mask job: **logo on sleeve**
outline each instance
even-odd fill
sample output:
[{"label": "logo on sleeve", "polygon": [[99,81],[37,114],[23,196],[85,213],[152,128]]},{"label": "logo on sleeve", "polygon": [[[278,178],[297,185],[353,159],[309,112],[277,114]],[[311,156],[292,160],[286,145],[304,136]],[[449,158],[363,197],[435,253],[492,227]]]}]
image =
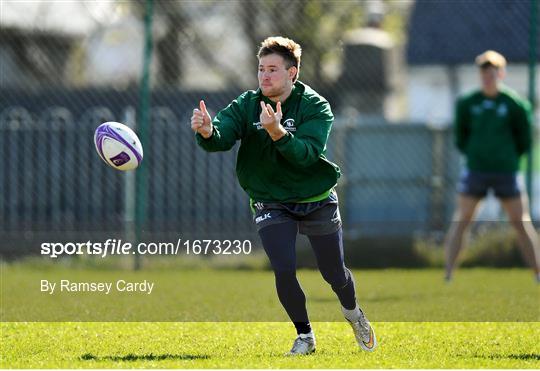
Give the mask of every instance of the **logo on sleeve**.
[{"label": "logo on sleeve", "polygon": [[297,128],[296,128],[294,119],[286,119],[283,123],[282,125],[286,131],[291,132],[295,132]]}]

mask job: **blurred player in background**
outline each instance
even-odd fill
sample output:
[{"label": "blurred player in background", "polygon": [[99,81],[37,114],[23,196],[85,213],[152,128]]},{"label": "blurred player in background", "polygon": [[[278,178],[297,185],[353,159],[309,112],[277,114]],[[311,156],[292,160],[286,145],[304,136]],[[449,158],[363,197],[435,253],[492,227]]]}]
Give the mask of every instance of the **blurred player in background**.
[{"label": "blurred player in background", "polygon": [[224,109],[212,120],[203,101],[193,112],[191,127],[195,131],[198,144],[206,151],[225,151],[231,149],[237,140],[241,140],[236,170],[240,185],[249,195],[255,221],[263,246],[273,268],[278,297],[296,328],[297,336],[288,355],[308,354],[315,351],[315,338],[307,313],[305,296],[296,276],[296,262],[295,241],[298,233],[307,235],[316,256],[320,272],[338,296],[344,315],[351,325],[358,343],[364,350],[371,351],[376,347],[376,339],[372,327],[357,303],[353,275],[344,263],[342,228],[338,207],[338,201],[334,188],[339,177],[339,168],[324,157],[326,145],[333,121],[333,116],[329,103],[308,86],[298,80],[301,55],[301,47],[292,40],[281,37],[271,37],[264,40],[258,53],[258,72],[259,90],[246,91]]},{"label": "blurred player in background", "polygon": [[491,188],[499,200],[517,234],[518,244],[527,263],[534,271],[537,281],[540,282],[540,249],[538,236],[532,223],[528,208],[528,199],[525,191],[521,189],[517,179],[520,157],[531,149],[532,135],[531,110],[527,101],[520,98],[517,93],[502,85],[501,81],[505,74],[506,59],[496,51],[487,51],[476,57],[476,63],[479,68],[481,83],[481,89],[461,97],[456,103],[455,128],[456,145],[467,161],[466,169],[461,178],[458,187],[459,192],[456,211],[445,241],[446,263],[446,280],[451,280],[458,255],[464,245],[464,236],[468,226],[473,218],[479,203]]}]

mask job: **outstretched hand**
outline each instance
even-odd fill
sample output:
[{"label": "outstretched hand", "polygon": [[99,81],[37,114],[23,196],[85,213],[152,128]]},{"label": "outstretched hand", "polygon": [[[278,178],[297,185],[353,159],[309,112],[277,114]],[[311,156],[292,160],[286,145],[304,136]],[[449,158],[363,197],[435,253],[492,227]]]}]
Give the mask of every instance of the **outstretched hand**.
[{"label": "outstretched hand", "polygon": [[206,107],[204,100],[201,100],[199,104],[199,109],[195,108],[193,111],[193,114],[191,118],[191,126],[192,130],[198,133],[206,139],[210,138],[212,134],[213,130],[212,120],[210,115]]}]

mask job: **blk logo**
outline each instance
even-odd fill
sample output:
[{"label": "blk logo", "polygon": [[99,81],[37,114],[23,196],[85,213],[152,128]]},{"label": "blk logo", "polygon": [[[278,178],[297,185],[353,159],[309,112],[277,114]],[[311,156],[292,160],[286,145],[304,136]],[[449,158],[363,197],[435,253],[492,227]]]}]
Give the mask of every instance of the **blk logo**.
[{"label": "blk logo", "polygon": [[264,215],[260,216],[258,216],[255,220],[256,224],[258,224],[263,221],[271,218],[271,214],[269,213],[265,213]]}]

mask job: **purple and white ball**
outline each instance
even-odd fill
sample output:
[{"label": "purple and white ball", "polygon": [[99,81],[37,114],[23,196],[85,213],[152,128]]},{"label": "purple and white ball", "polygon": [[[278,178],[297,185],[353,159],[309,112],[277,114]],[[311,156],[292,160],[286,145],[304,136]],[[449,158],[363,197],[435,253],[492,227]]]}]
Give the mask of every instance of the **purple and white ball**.
[{"label": "purple and white ball", "polygon": [[132,170],[138,167],[142,161],[143,157],[143,149],[140,141],[135,132],[126,125],[116,122],[107,122],[102,124],[96,129],[94,137],[95,146],[98,153],[102,160],[115,169],[123,171]]}]

